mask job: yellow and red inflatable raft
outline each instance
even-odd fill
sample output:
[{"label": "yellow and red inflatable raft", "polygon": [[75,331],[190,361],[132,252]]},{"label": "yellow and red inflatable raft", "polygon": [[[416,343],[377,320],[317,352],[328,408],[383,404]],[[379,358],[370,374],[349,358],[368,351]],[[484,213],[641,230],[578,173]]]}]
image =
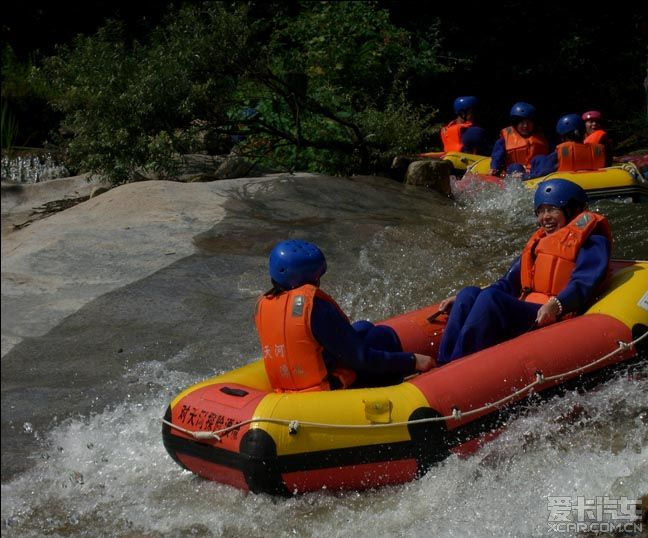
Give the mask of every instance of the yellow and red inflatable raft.
[{"label": "yellow and red inflatable raft", "polygon": [[420,159],[437,159],[449,161],[456,172],[462,174],[469,168],[473,166],[477,163],[489,158],[479,155],[460,152],[427,152],[415,155]]},{"label": "yellow and red inflatable raft", "polygon": [[[595,170],[584,170],[556,172],[545,176],[523,181],[524,186],[534,190],[540,182],[555,178],[567,179],[579,185],[587,192],[590,199],[613,198],[630,198],[635,202],[648,201],[648,182],[634,162],[626,162]],[[453,191],[458,192],[469,190],[475,182],[492,183],[502,186],[506,183],[502,178],[487,175],[490,168],[490,157],[484,157],[459,153],[448,153],[439,158],[451,161],[456,170],[465,163],[465,173],[462,178],[456,181],[453,186]]]},{"label": "yellow and red inflatable raft", "polygon": [[[168,452],[177,463],[199,476],[248,491],[287,495],[318,490],[363,489],[406,482],[423,475],[433,465],[454,452],[469,453],[502,429],[508,419],[532,398],[548,397],[565,390],[599,383],[630,364],[646,360],[648,336],[648,262],[613,261],[613,278],[607,292],[583,315],[550,325],[419,375],[393,386],[318,392],[276,393],[269,386],[262,360],[191,386],[171,401],[163,420],[163,441]],[[395,328],[405,348],[435,355],[445,323],[444,315],[433,319],[437,304],[381,322]]]}]

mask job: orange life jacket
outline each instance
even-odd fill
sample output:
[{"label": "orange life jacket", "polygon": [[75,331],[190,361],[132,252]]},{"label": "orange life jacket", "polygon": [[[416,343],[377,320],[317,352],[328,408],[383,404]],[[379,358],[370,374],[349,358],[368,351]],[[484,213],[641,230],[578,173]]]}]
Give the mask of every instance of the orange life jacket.
[{"label": "orange life jacket", "polygon": [[532,134],[528,137],[523,137],[513,126],[509,126],[501,130],[501,135],[504,139],[506,152],[506,162],[507,166],[513,163],[523,164],[528,171],[530,168],[531,159],[538,155],[546,155],[548,152],[548,144],[544,136],[538,132]]},{"label": "orange life jacket", "polygon": [[584,139],[583,143],[590,144],[603,144],[607,141],[608,135],[607,137],[607,132],[601,129],[597,129],[590,134]]},{"label": "orange life jacket", "polygon": [[326,301],[335,306],[342,315],[346,317],[334,300],[314,285],[309,284],[275,295],[262,295],[257,302],[255,321],[261,344],[266,373],[273,388],[276,392],[291,391],[330,390],[329,375],[336,377],[343,388],[355,382],[355,374],[351,369],[338,368],[333,372],[328,373],[323,356],[323,348],[312,335],[311,326],[311,316],[315,297]]},{"label": "orange life jacket", "polygon": [[463,145],[461,141],[461,135],[463,131],[472,126],[472,122],[466,122],[459,124],[456,119],[455,119],[441,129],[440,133],[445,153],[452,151],[458,152],[462,151]]},{"label": "orange life jacket", "polygon": [[605,148],[602,144],[586,143],[578,143],[570,141],[559,144],[556,148],[558,162],[558,171],[589,170],[593,170],[605,167]]},{"label": "orange life jacket", "polygon": [[[579,215],[564,227],[549,235],[541,228],[536,231],[529,240],[521,255],[521,282],[524,300],[535,303],[544,304],[551,297],[555,296],[567,286],[576,264],[576,257],[581,247],[589,236],[594,232],[603,233],[612,245],[612,239],[609,224],[605,217],[596,213],[586,211]],[[604,280],[599,286],[606,285]]]}]

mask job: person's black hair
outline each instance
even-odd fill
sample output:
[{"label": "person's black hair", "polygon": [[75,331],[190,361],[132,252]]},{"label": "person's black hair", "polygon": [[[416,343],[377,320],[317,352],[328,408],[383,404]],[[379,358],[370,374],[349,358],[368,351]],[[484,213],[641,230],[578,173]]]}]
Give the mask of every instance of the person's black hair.
[{"label": "person's black hair", "polygon": [[586,206],[587,205],[572,199],[561,209],[565,215],[567,222],[571,222],[574,218],[585,210]]},{"label": "person's black hair", "polygon": [[[275,297],[288,290],[283,288],[275,281],[271,278],[271,282],[273,286],[271,289],[264,293],[264,296],[269,297]],[[321,281],[317,280],[316,282],[305,282],[301,285],[310,284],[319,287]]]},{"label": "person's black hair", "polygon": [[288,290],[283,289],[277,282],[272,279],[271,278],[272,286],[273,286],[271,289],[264,293],[265,298],[266,297],[275,297]]}]

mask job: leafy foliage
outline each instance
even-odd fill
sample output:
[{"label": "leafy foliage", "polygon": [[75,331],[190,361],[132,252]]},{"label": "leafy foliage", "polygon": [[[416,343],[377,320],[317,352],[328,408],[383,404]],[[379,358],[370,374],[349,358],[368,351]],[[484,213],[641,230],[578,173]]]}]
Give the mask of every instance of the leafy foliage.
[{"label": "leafy foliage", "polygon": [[91,37],[79,36],[71,46],[62,48],[57,55],[48,59],[41,73],[55,84],[54,106],[64,114],[62,128],[72,136],[66,142],[68,158],[84,169],[106,175],[116,183],[137,177],[137,173],[151,171],[166,175],[175,173],[178,155],[196,148],[198,131],[208,122],[217,123],[225,117],[231,93],[236,86],[245,58],[246,28],[241,10],[229,11],[220,3],[211,3],[200,10],[191,6],[170,14],[165,24],[153,32],[146,44],[138,42],[125,43],[123,26],[115,22],[108,24]]},{"label": "leafy foliage", "polygon": [[14,140],[17,132],[17,126],[16,119],[9,110],[7,101],[2,100],[0,121],[0,134],[1,146],[3,150],[11,148],[14,144]]},{"label": "leafy foliage", "polygon": [[397,151],[414,151],[429,136],[430,112],[408,100],[409,86],[415,78],[440,68],[435,59],[434,43],[396,27],[390,22],[388,12],[373,2],[302,2],[296,14],[289,17],[282,13],[272,19],[272,33],[262,52],[267,63],[248,75],[258,97],[255,104],[260,116],[247,130],[252,135],[241,151],[251,155],[258,146],[266,150],[266,160],[290,168],[335,173],[371,172],[385,168],[385,161]]},{"label": "leafy foliage", "polygon": [[2,118],[1,126],[2,148],[7,149],[19,146],[25,146],[33,141],[41,140],[47,135],[45,125],[52,121],[51,112],[47,104],[48,89],[46,84],[35,84],[30,82],[31,74],[35,68],[31,60],[20,62],[10,46],[6,46],[2,52]]},{"label": "leafy foliage", "polygon": [[[251,20],[247,5],[210,2],[199,7],[187,6],[170,14],[145,42],[126,42],[123,27],[111,22],[91,37],[81,36],[48,60],[40,74],[54,83],[54,105],[64,116],[63,131],[71,136],[65,142],[69,159],[88,171],[104,174],[117,183],[136,178],[138,173],[151,171],[167,177],[176,173],[179,154],[201,149],[202,135],[209,133],[223,140],[236,133],[244,140],[238,151],[270,166],[335,173],[368,172],[399,148],[413,150],[423,141],[430,115],[407,100],[408,85],[417,74],[436,68],[433,45],[421,38],[414,47],[412,34],[391,25],[387,12],[370,2],[304,2],[295,15],[281,12],[266,19]],[[256,111],[242,118],[241,110]]]}]

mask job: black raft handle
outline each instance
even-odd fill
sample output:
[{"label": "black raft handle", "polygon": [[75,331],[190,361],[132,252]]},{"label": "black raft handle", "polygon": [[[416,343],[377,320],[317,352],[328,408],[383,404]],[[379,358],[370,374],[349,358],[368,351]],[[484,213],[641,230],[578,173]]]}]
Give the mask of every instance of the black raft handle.
[{"label": "black raft handle", "polygon": [[219,390],[224,393],[232,396],[241,397],[248,395],[248,392],[242,389],[233,388],[229,387],[223,387]]},{"label": "black raft handle", "polygon": [[435,322],[436,318],[445,313],[443,310],[438,310],[426,318],[429,323]]}]

